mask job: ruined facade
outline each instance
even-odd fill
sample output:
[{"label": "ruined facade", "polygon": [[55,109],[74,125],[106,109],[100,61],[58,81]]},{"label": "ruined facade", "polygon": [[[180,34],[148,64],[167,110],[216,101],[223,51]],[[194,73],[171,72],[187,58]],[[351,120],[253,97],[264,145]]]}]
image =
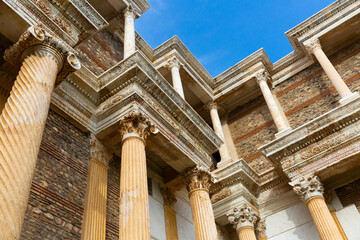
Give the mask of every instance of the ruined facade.
[{"label": "ruined facade", "polygon": [[1,56],[0,109],[0,239],[142,240],[146,239],[169,240],[249,240],[360,239],[360,195],[360,0],[339,0],[285,33],[294,51],[273,64],[262,48],[216,77],[212,77],[179,39],[175,36],[153,50],[136,31],[133,22],[151,7],[146,0],[111,1],[89,0],[5,0],[0,3],[0,52]]}]

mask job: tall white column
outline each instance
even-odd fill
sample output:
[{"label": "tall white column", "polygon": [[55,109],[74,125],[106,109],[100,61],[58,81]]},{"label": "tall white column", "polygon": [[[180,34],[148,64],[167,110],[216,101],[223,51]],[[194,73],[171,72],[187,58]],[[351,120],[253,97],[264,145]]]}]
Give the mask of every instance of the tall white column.
[{"label": "tall white column", "polygon": [[222,127],[222,126],[218,112],[218,108],[219,108],[218,104],[216,102],[212,102],[208,104],[208,108],[210,109],[210,114],[212,122],[213,128],[218,137],[223,141],[223,144],[220,146],[219,151],[221,158],[221,160],[219,164],[218,165],[219,167],[225,163],[227,161],[231,159],[227,145],[226,145],[224,133]]},{"label": "tall white column", "polygon": [[170,70],[172,74],[172,76],[173,88],[181,95],[183,99],[185,99],[184,94],[182,83],[180,75],[180,69],[181,65],[180,61],[176,58],[174,57],[168,61],[167,66]]},{"label": "tall white column", "polygon": [[125,59],[134,53],[136,49],[135,42],[135,28],[134,24],[135,18],[135,14],[131,6],[129,6],[126,10],[124,16],[125,19],[124,24],[124,59]]},{"label": "tall white column", "polygon": [[287,133],[287,132],[291,130],[291,128],[281,107],[278,103],[275,97],[272,93],[267,83],[268,79],[270,78],[269,74],[264,70],[262,70],[255,74],[255,77],[260,87],[262,93],[269,109],[275,124],[278,130],[278,134],[275,134],[276,137],[280,137]]},{"label": "tall white column", "polygon": [[339,94],[341,98],[339,101],[341,104],[345,104],[360,96],[358,92],[356,92],[352,93],[339,74],[328,58],[323,51],[319,39],[315,39],[304,45],[309,53],[314,55],[325,72],[329,78],[335,88]]}]

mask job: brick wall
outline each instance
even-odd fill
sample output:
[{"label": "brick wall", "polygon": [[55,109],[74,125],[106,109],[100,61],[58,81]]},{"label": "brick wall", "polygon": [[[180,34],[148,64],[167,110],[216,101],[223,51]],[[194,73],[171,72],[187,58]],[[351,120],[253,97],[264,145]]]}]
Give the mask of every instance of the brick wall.
[{"label": "brick wall", "polygon": [[[325,113],[338,106],[339,96],[319,64],[314,64],[275,87],[274,91],[289,120],[290,124],[293,129]],[[239,158],[244,158],[254,170],[260,173],[268,169],[272,166],[257,150],[258,147],[273,140],[274,135],[277,131],[262,95],[246,104],[241,106],[229,113],[229,126],[237,152]],[[352,91],[359,91],[360,87],[360,40],[350,45],[329,57]]]},{"label": "brick wall", "polygon": [[86,187],[86,180],[88,167],[89,147],[89,138],[88,134],[82,132],[56,113],[50,110],[46,124],[37,163],[28,204],[28,209],[26,213],[21,236],[22,240],[30,239],[32,240],[57,239],[68,240],[80,239],[80,235]]},{"label": "brick wall", "polygon": [[352,204],[355,204],[360,213],[360,179],[359,179],[355,181],[339,188],[335,190],[336,193],[342,205],[345,207]]}]

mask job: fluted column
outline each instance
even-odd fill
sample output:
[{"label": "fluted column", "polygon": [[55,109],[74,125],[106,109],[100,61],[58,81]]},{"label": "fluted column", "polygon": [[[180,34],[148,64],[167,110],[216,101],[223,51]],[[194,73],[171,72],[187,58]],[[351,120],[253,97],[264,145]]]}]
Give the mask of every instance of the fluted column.
[{"label": "fluted column", "polygon": [[210,114],[212,122],[213,128],[218,137],[223,141],[223,143],[219,149],[220,157],[221,155],[221,160],[218,166],[222,166],[220,165],[227,163],[225,162],[231,159],[230,156],[228,148],[225,141],[225,138],[222,126],[218,112],[219,107],[217,103],[213,102],[211,102],[208,105],[209,110],[210,108]]},{"label": "fluted column", "polygon": [[[31,27],[21,36],[18,42],[5,51],[5,60],[14,64],[21,63],[21,67],[11,92],[0,117],[0,239],[19,239],[24,216],[27,207],[27,203],[40,145],[45,123],[49,108],[51,95],[53,91],[57,75],[62,68],[66,57],[67,51],[66,47],[58,40],[54,38],[38,27]],[[74,55],[70,54],[67,61],[73,66],[80,69],[80,64]]]},{"label": "fluted column", "polygon": [[300,196],[307,206],[312,217],[320,237],[323,240],[344,240],[326,204],[325,200],[323,196],[324,189],[318,177],[313,175],[309,175],[293,181],[289,184],[293,186],[294,191]]},{"label": "fluted column", "polygon": [[112,158],[112,154],[110,154],[101,142],[93,135],[91,135],[90,143],[91,147],[90,149],[89,168],[87,180],[87,188],[86,192],[84,214],[83,218],[81,240],[105,240],[106,232],[106,216],[107,194],[107,187],[108,165],[109,162]]},{"label": "fluted column", "polygon": [[120,121],[120,132],[122,136],[121,172],[120,179],[120,211],[119,236],[119,240],[131,239],[132,240],[150,240],[150,230],[149,207],[147,176],[145,145],[146,139],[149,134],[157,132],[156,128],[140,113],[136,111],[128,115]]},{"label": "fluted column", "polygon": [[213,182],[213,178],[210,172],[206,171],[203,167],[198,166],[186,172],[185,182],[187,190],[189,193],[190,202],[192,213],[195,232],[196,240],[217,240],[217,233],[213,210],[209,195],[209,188]]},{"label": "fluted column", "polygon": [[165,222],[166,236],[166,240],[178,240],[177,224],[176,219],[176,213],[173,209],[173,205],[175,204],[177,200],[172,191],[168,188],[161,188],[161,192],[163,196],[164,202],[164,210]]},{"label": "fluted column", "polygon": [[175,91],[179,93],[183,99],[185,99],[184,94],[182,83],[180,75],[180,67],[182,66],[180,62],[177,58],[174,57],[167,62],[167,66],[170,70],[172,75],[173,89],[174,87]]},{"label": "fluted column", "polygon": [[229,220],[234,226],[237,232],[238,236],[240,240],[256,240],[255,229],[255,225],[257,221],[258,217],[258,215],[249,204],[245,204],[240,208],[235,208],[227,215]]},{"label": "fluted column", "polygon": [[325,72],[335,88],[339,94],[341,98],[339,101],[342,104],[344,104],[358,97],[359,97],[359,93],[357,92],[352,93],[348,86],[346,84],[341,77],[324,52],[323,52],[319,39],[315,39],[305,44],[306,48],[309,53],[314,55]]},{"label": "fluted column", "polygon": [[270,78],[269,74],[264,70],[261,70],[255,74],[255,77],[260,87],[262,93],[266,102],[273,119],[274,122],[278,130],[278,134],[275,134],[276,137],[280,137],[285,134],[289,131],[291,130],[291,128],[285,115],[281,107],[278,103],[271,91],[267,83],[267,82]]},{"label": "fluted column", "polygon": [[135,31],[135,23],[134,25],[135,17],[135,13],[132,7],[130,6],[126,8],[124,15],[124,59],[128,57],[133,54],[136,50]]}]

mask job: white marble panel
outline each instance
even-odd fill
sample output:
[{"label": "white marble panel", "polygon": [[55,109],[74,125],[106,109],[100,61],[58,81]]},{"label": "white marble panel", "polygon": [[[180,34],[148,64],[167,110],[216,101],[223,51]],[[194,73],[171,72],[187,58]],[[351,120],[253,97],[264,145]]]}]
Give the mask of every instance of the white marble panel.
[{"label": "white marble panel", "polygon": [[151,234],[154,239],[162,240],[166,240],[165,223],[164,211],[163,204],[153,198],[154,197],[149,196],[150,217],[150,220]]},{"label": "white marble panel", "polygon": [[341,210],[336,212],[336,215],[346,235],[349,240],[360,240],[360,215],[357,209],[354,204],[353,204],[346,207]]},{"label": "white marble panel", "polygon": [[174,208],[175,212],[187,220],[192,223],[193,221],[192,217],[191,208],[189,204],[180,198],[177,197],[177,202],[175,203]]},{"label": "white marble panel", "polygon": [[304,203],[300,203],[294,206],[293,206],[269,216],[266,218],[266,222],[267,230],[266,230],[268,238],[275,236],[287,231],[296,227],[312,221],[311,215],[306,207]]},{"label": "white marble panel", "polygon": [[195,234],[193,224],[186,219],[180,215],[177,214],[176,217],[178,233],[178,236],[179,240],[195,240]]},{"label": "white marble panel", "polygon": [[268,240],[320,240],[320,238],[318,234],[315,226],[312,221],[310,222],[309,222],[291,229],[289,229],[286,231],[272,237],[268,237]]}]

